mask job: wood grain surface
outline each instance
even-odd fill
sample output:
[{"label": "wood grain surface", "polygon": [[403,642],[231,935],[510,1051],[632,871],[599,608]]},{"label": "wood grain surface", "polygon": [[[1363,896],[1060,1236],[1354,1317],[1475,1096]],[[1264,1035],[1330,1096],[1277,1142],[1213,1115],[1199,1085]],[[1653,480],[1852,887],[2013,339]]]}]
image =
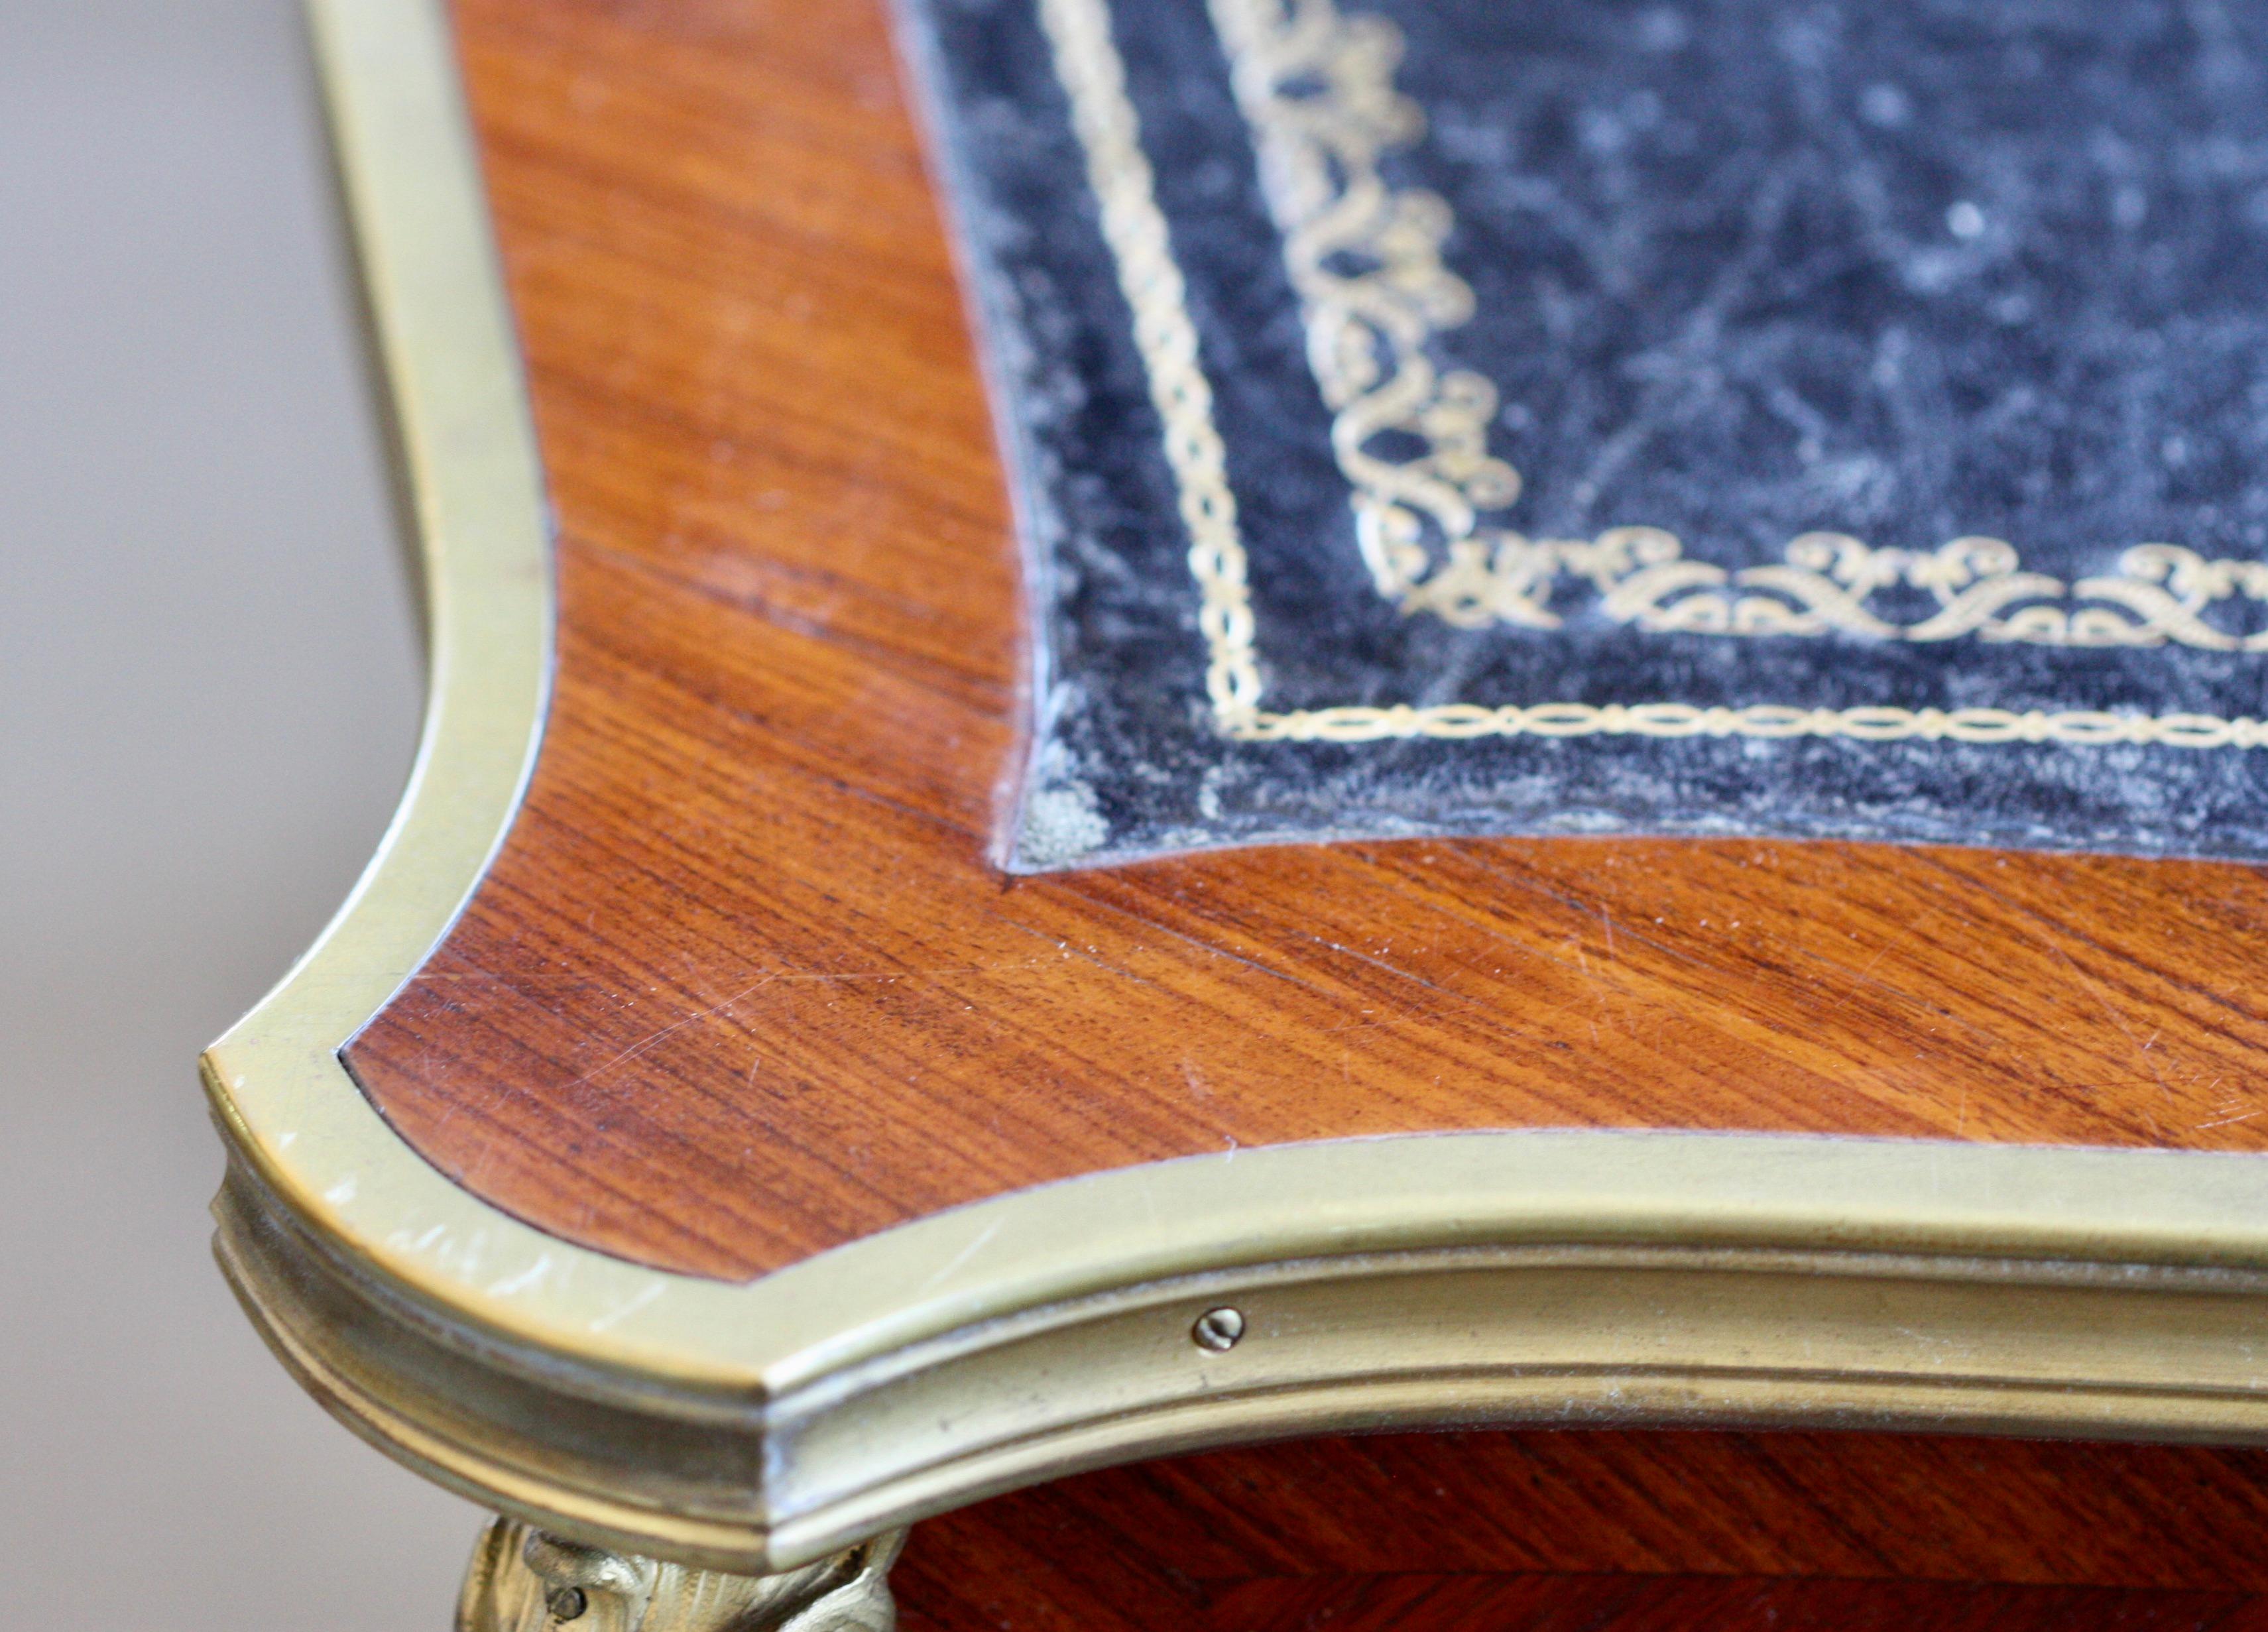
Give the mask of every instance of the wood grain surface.
[{"label": "wood grain surface", "polygon": [[504,853],[444,948],[349,1049],[350,1066],[394,1125],[456,1180],[548,1231],[660,1267],[742,1278],[933,1209],[1103,1167],[1276,1142],[1435,1129],[1594,1126],[1780,1130],[2229,1150],[2268,1149],[2257,1062],[2268,1040],[2268,883],[2243,866],[1764,842],[1420,842],[1260,850],[1014,880],[985,859],[1020,712],[1019,595],[1008,510],[947,246],[875,0],[460,0],[457,19],[558,519],[563,614],[556,702],[528,802]]},{"label": "wood grain surface", "polygon": [[2268,1452],[1883,1436],[1549,1431],[1335,1438],[1245,1449],[1079,1476],[978,1505],[917,1527],[895,1577],[906,1632],[2132,1632],[2268,1628]]}]

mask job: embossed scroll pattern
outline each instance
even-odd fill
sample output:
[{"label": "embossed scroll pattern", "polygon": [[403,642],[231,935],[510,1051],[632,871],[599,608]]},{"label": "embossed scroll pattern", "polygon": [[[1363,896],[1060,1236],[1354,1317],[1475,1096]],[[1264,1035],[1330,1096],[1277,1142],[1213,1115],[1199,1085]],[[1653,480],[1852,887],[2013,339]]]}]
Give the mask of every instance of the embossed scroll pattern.
[{"label": "embossed scroll pattern", "polygon": [[[1414,138],[1419,114],[1390,85],[1398,38],[1384,20],[1343,17],[1331,0],[1210,0],[1249,114],[1286,224],[1287,259],[1309,310],[1309,356],[1336,415],[1333,449],[1352,482],[1365,556],[1388,593],[1428,594],[1451,621],[1486,622],[1523,600],[1539,624],[1556,618],[1546,601],[1565,575],[1585,580],[1633,624],[1705,632],[1719,620],[1727,632],[1825,632],[1835,617],[1881,619],[1867,603],[1895,581],[1941,592],[1938,612],[1906,629],[1992,622],[2008,637],[2070,644],[2136,643],[2106,637],[2121,608],[2162,621],[2158,640],[2260,649],[2202,622],[2203,606],[2234,592],[2268,601],[2267,567],[2210,562],[2165,545],[2130,550],[2103,607],[2040,606],[2046,575],[2024,574],[1999,540],[1961,540],[1925,556],[1876,550],[1835,534],[1797,539],[1786,564],[1733,573],[1684,558],[1678,540],[1657,530],[1625,527],[1588,541],[1532,541],[1483,527],[1481,515],[1517,497],[1518,474],[1484,449],[1495,388],[1476,374],[1435,371],[1423,352],[1425,336],[1470,314],[1471,292],[1440,261],[1449,217],[1440,200],[1386,189],[1374,163],[1384,144]],[[2268,746],[2268,724],[2251,717],[2073,710],[1590,703],[1347,705],[1282,711],[1264,709],[1245,548],[1194,326],[1114,39],[1108,0],[1036,0],[1164,432],[1164,452],[1176,484],[1208,655],[1207,689],[1217,729],[1234,739],[1342,742],[1515,736],[1794,737],[2220,747]],[[1285,132],[1312,123],[1313,111],[1293,106],[1312,93],[1344,104],[1370,138],[1365,168],[1349,171],[1341,149]],[[1319,320],[1310,290],[1330,290],[1331,238],[1363,224],[1378,263]],[[1370,446],[1388,428],[1418,437],[1425,452],[1397,461]]]},{"label": "embossed scroll pattern", "polygon": [[[1352,488],[1358,540],[1378,590],[1409,612],[1431,612],[1454,624],[1556,628],[1567,593],[1593,594],[1603,616],[1650,631],[1732,636],[1847,636],[1930,643],[1962,638],[2077,646],[2154,646],[2169,642],[2214,650],[2268,651],[2268,630],[2234,633],[2205,620],[2207,607],[2236,596],[2268,603],[2268,562],[2208,559],[2169,544],[2143,544],[2124,552],[2113,573],[2066,582],[2022,567],[2014,547],[1999,539],[1964,536],[1928,552],[1874,548],[1845,534],[1812,532],[1789,543],[1780,562],[1733,570],[1685,556],[1683,540],[1656,527],[1619,526],[1589,540],[1532,540],[1484,518],[1518,498],[1521,476],[1485,445],[1499,393],[1482,375],[1434,365],[1427,343],[1472,315],[1474,294],[1441,256],[1454,217],[1438,195],[1384,182],[1378,161],[1422,133],[1423,113],[1393,85],[1403,39],[1387,18],[1341,13],[1335,0],[1209,0],[1216,27],[1228,51],[1238,102],[1256,137],[1264,187],[1305,319],[1309,361],[1333,418],[1332,451]],[[1900,617],[1885,604],[1897,589],[1922,592],[1919,616]],[[1399,459],[1378,451],[1388,432],[1420,451]]]},{"label": "embossed scroll pattern", "polygon": [[[2022,568],[2014,547],[1996,538],[1962,536],[1929,553],[1873,548],[1849,535],[1815,531],[1791,541],[1781,562],[1733,570],[1687,558],[1676,536],[1656,527],[1611,528],[1593,540],[1529,540],[1508,533],[1493,541],[1486,565],[1466,572],[1456,559],[1412,592],[1451,622],[1471,626],[1496,620],[1546,628],[1558,621],[1548,606],[1571,579],[1593,590],[1606,617],[1650,631],[1741,636],[1817,636],[1837,631],[1872,638],[1935,643],[1963,637],[2067,646],[2154,646],[2169,642],[2217,651],[2268,651],[2268,631],[2230,632],[2206,620],[2208,606],[2235,595],[2268,602],[2268,562],[2205,559],[2181,547],[2146,543],[2124,552],[2117,573],[2081,578],[2074,584]],[[1920,614],[1900,621],[1881,606],[1884,592],[1919,591]]]}]

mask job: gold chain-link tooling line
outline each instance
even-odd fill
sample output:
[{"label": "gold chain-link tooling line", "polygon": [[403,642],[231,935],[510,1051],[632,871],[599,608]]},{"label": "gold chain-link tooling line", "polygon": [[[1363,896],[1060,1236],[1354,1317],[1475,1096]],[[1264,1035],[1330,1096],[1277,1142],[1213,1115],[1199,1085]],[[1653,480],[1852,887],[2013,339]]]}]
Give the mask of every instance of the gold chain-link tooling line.
[{"label": "gold chain-link tooling line", "polygon": [[[1108,0],[1037,0],[1126,301],[1191,542],[1188,561],[1200,592],[1200,627],[1208,649],[1207,688],[1218,728],[1236,739],[1355,743],[1392,739],[1609,735],[1949,740],[1970,743],[2151,744],[2198,748],[2263,746],[2262,722],[2193,714],[2145,716],[2093,711],[1915,710],[1888,705],[1833,709],[1775,705],[1709,709],[1684,703],[1346,706],[1275,714],[1263,709],[1245,551],[1192,320],[1112,32]],[[1347,25],[1329,0],[1212,0],[1216,22],[1233,55],[1273,29],[1314,32]],[[1517,489],[1509,467],[1498,471],[1456,427],[1437,418],[1432,462],[1475,505]],[[1443,224],[1420,204],[1399,249],[1422,270],[1424,241],[1438,245]],[[1678,627],[1697,632],[1765,632],[1748,623],[1736,631],[1730,611],[1723,631],[1696,613]],[[1456,375],[1437,382],[1455,408],[1472,386]],[[1374,56],[1382,35],[1355,28],[1356,43]],[[2018,638],[2049,639],[2045,623],[2036,619]],[[1435,302],[1443,315],[1454,311],[1454,290]],[[1391,544],[1398,525],[1388,518],[1380,536]],[[2102,639],[2055,643],[2134,643]]]},{"label": "gold chain-link tooling line", "polygon": [[1207,687],[1217,720],[1233,730],[1256,717],[1262,685],[1253,650],[1253,623],[1235,500],[1226,480],[1224,447],[1212,417],[1212,393],[1199,361],[1196,329],[1187,310],[1183,278],[1173,256],[1166,221],[1155,201],[1151,167],[1141,148],[1137,115],[1126,93],[1122,59],[1110,36],[1110,16],[1101,0],[1041,0],[1058,73],[1070,95],[1076,133],[1086,153],[1090,182],[1101,204],[1101,224],[1132,312],[1134,335],[1165,431],[1165,451],[1176,480],[1181,512],[1190,534],[1189,566],[1202,591],[1200,619],[1210,657]]},{"label": "gold chain-link tooling line", "polygon": [[1595,705],[1560,702],[1529,706],[1341,707],[1262,716],[1252,738],[1283,740],[1358,741],[1418,737],[1449,739],[1513,735],[1557,737],[1603,734],[1668,738],[1748,736],[2081,744],[2139,743],[2194,747],[2261,746],[2268,730],[2259,720],[2195,715],[2140,716],[2082,711],[2021,713],[1992,709],[1910,710],[1893,707],[1811,709],[1768,704],[1735,708],[1666,703]]}]

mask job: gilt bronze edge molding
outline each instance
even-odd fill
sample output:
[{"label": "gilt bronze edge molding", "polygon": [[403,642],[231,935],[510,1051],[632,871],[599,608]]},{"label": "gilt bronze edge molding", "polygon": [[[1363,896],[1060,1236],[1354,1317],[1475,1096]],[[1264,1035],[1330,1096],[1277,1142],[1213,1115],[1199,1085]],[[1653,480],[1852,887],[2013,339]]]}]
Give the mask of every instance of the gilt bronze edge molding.
[{"label": "gilt bronze edge molding", "polygon": [[[999,1266],[980,1305],[921,1337],[870,1318],[870,1352],[785,1386],[733,1388],[591,1362],[558,1334],[499,1331],[456,1302],[387,1281],[367,1258],[322,1240],[239,1164],[217,1207],[221,1261],[262,1334],[309,1391],[368,1439],[438,1481],[527,1522],[591,1543],[739,1574],[791,1569],[984,1496],[1113,1462],[1298,1435],[1391,1428],[1535,1424],[1802,1425],[2268,1443],[2268,1387],[2253,1356],[2268,1334],[2268,1269],[1849,1247],[1822,1228],[1809,1247],[1764,1245],[1800,1231],[1704,1219],[1537,1217],[1523,1232],[1498,1219],[1410,1233],[1471,1237],[1466,1246],[1318,1253],[1334,1224],[1276,1246],[1309,1254],[1118,1282],[1069,1297]],[[755,1283],[666,1287],[712,1294],[712,1337],[796,1324],[799,1301],[832,1303],[838,1333],[905,1298],[906,1277],[1002,1231],[1052,1232],[1090,1207],[1118,1216],[1161,1171],[1140,1169],[999,1199],[834,1251]],[[1736,1157],[1808,1142],[1598,1136],[1624,1150],[1716,1143]],[[1541,1165],[1558,1165],[1571,1140],[1539,1135]],[[1202,1183],[1220,1177],[1211,1159],[1176,1166]],[[1869,1153],[1922,1159],[1942,1151],[1906,1145]],[[1427,1157],[1425,1138],[1376,1143]],[[1345,1146],[1284,1154],[1343,1157]]]}]

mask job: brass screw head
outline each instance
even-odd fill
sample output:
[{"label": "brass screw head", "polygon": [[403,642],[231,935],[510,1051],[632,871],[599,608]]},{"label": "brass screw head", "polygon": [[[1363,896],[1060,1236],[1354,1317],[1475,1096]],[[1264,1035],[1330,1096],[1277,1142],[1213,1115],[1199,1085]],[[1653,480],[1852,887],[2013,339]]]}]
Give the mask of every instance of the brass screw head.
[{"label": "brass screw head", "polygon": [[1192,1328],[1192,1340],[1200,1348],[1214,1352],[1224,1352],[1233,1347],[1245,1333],[1245,1319],[1237,1309],[1224,1306],[1209,1311],[1198,1319]]},{"label": "brass screw head", "polygon": [[579,1619],[588,1608],[586,1595],[579,1587],[563,1586],[554,1589],[548,1596],[546,1602],[550,1614],[556,1621],[566,1622]]}]

